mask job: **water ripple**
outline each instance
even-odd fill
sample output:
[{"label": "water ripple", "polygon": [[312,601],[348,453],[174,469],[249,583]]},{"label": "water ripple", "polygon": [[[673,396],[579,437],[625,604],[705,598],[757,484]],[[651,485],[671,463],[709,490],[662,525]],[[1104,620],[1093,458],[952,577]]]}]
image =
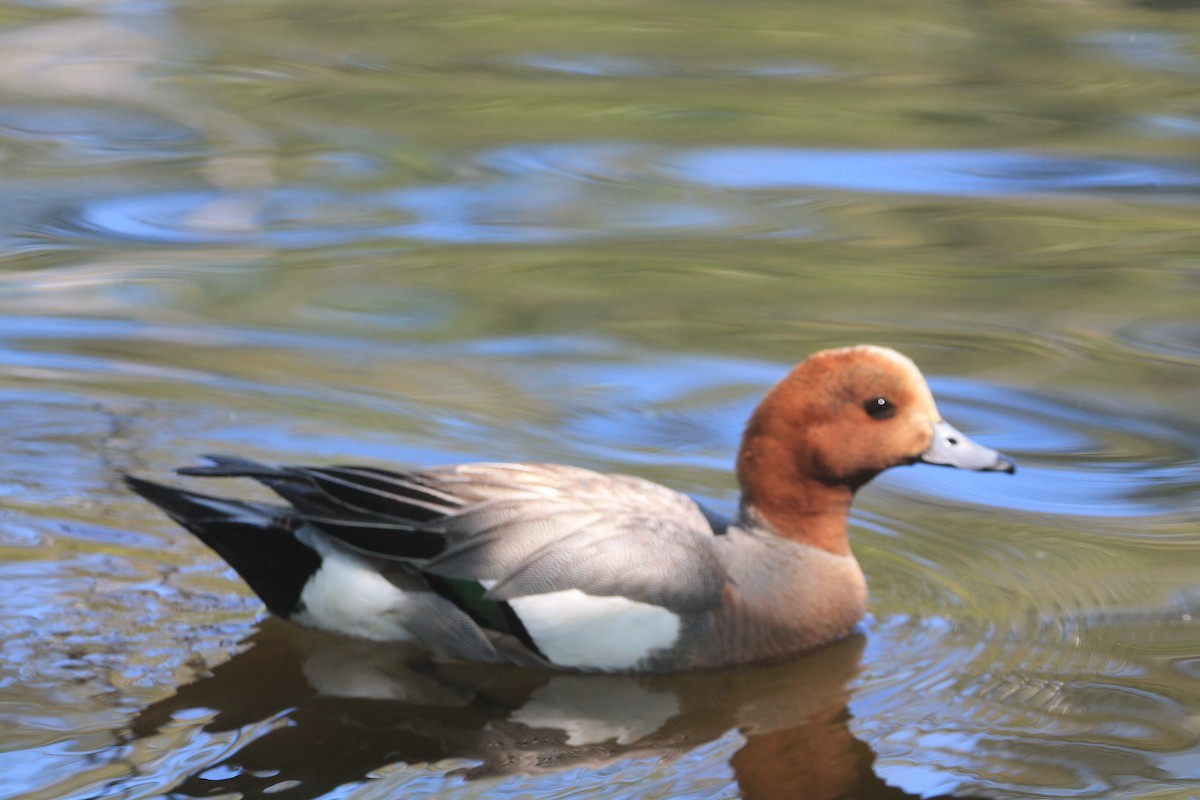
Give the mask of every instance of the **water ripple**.
[{"label": "water ripple", "polygon": [[1200,325],[1195,318],[1159,318],[1138,321],[1130,324],[1115,333],[1117,340],[1149,353],[1180,360],[1191,365],[1200,365]]},{"label": "water ripple", "polygon": [[[101,108],[20,105],[9,103],[0,108],[0,139],[11,139],[62,145],[80,151],[94,166],[99,158],[109,160],[119,155],[130,160],[148,161],[157,156],[178,157],[184,147],[199,145],[201,138],[198,133],[166,119],[125,109],[117,110]],[[58,169],[64,169],[65,153],[55,152],[55,163]]]},{"label": "water ripple", "polygon": [[1200,462],[1200,436],[1183,433],[1188,429],[1181,420],[1163,417],[1148,409],[1116,415],[1104,399],[1086,395],[1037,394],[984,383],[934,378],[931,383],[943,414],[977,439],[1017,457],[1020,467],[1016,476],[1004,486],[986,485],[959,471],[902,470],[885,474],[880,483],[904,486],[908,490],[953,495],[961,499],[1043,513],[1104,517],[1180,513],[1193,493],[1195,464]]},{"label": "water ripple", "polygon": [[867,668],[852,706],[857,718],[856,733],[874,742],[880,756],[880,771],[890,782],[905,786],[911,774],[927,781],[930,764],[950,788],[963,780],[978,786],[990,775],[1007,774],[1006,788],[1030,792],[1111,797],[1116,776],[1157,772],[1163,777],[1188,775],[1179,758],[1190,751],[1195,736],[1189,729],[1190,709],[1186,686],[1140,652],[1114,647],[1105,628],[1031,624],[990,632],[960,621],[898,617],[875,627],[868,645]]},{"label": "water ripple", "polygon": [[1200,197],[1200,167],[1193,163],[1131,158],[1090,158],[1006,151],[869,151],[766,147],[730,147],[675,150],[631,142],[578,142],[496,148],[477,155],[474,165],[442,180],[373,192],[295,185],[241,192],[198,189],[105,196],[52,210],[30,232],[40,238],[91,238],[183,244],[236,244],[296,248],[387,238],[445,243],[546,244],[644,235],[717,234],[808,236],[823,225],[804,204],[749,196],[758,192],[836,191],[977,198],[1071,194],[1134,197],[1144,201],[1194,201]]},{"label": "water ripple", "polygon": [[[172,325],[115,319],[10,317],[0,323],[0,363],[13,375],[101,376],[116,382],[135,380],[197,386],[287,404],[318,402],[386,413],[434,415],[449,424],[489,427],[485,409],[464,415],[473,402],[434,393],[444,407],[415,406],[389,381],[381,383],[375,373],[402,375],[402,369],[452,371],[495,398],[506,397],[507,437],[523,437],[526,453],[546,446],[568,458],[562,439],[569,436],[572,452],[606,468],[669,464],[726,475],[745,420],[765,389],[786,372],[786,365],[754,360],[666,354],[562,336],[398,345],[347,335],[232,326]],[[1015,457],[1021,466],[1015,477],[986,481],[971,473],[922,467],[889,471],[878,483],[912,493],[1047,514],[1098,517],[1180,514],[1195,495],[1194,465],[1200,462],[1200,435],[1171,413],[1150,409],[1117,411],[1101,396],[1022,391],[994,383],[932,376],[931,383],[943,414],[968,434]],[[310,360],[317,353],[355,353],[356,376],[349,379],[334,368],[323,382],[310,367],[308,380],[292,383],[278,365]],[[271,371],[241,370],[224,354],[216,371],[202,354],[206,348],[273,352]],[[169,366],[144,353],[157,352],[157,342],[176,354]],[[98,339],[111,343],[105,353],[94,353],[82,343]],[[499,362],[509,373],[502,386],[490,376]],[[412,378],[408,382],[410,394],[425,382]],[[183,359],[183,347],[197,356]],[[482,431],[460,433],[475,439]]]}]

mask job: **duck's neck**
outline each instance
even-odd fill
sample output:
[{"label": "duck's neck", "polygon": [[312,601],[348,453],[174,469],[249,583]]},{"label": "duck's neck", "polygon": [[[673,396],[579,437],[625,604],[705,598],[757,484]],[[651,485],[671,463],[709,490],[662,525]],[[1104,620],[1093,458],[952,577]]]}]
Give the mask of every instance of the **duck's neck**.
[{"label": "duck's neck", "polygon": [[855,491],[847,485],[826,483],[805,474],[793,451],[783,446],[778,439],[748,431],[738,456],[737,475],[742,488],[741,513],[748,521],[763,521],[774,534],[840,555],[850,555],[847,527],[849,510]]}]

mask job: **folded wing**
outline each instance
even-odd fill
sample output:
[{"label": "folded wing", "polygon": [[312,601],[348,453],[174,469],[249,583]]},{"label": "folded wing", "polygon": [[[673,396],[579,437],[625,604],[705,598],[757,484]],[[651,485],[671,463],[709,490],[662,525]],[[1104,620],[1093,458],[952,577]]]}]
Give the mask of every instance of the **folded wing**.
[{"label": "folded wing", "polygon": [[669,609],[676,613],[695,613],[719,605],[726,576],[713,548],[716,532],[696,503],[686,496],[633,476],[601,474],[579,468],[538,464],[473,464],[400,472],[353,466],[313,467],[269,466],[237,458],[211,457],[212,466],[182,468],[181,474],[210,477],[251,477],[269,487],[290,503],[295,525],[309,524],[348,549],[371,557],[408,562],[433,577],[477,582],[486,589],[485,599],[508,600],[574,589],[592,596],[616,596]]}]

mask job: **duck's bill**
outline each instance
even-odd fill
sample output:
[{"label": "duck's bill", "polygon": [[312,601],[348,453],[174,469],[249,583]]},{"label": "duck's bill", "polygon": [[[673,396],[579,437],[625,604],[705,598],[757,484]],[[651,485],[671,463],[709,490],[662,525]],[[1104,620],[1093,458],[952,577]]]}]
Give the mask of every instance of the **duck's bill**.
[{"label": "duck's bill", "polygon": [[930,447],[920,456],[919,460],[926,463],[980,471],[998,471],[1013,474],[1016,469],[1015,462],[996,451],[973,442],[955,428],[943,420],[933,424],[933,441]]}]

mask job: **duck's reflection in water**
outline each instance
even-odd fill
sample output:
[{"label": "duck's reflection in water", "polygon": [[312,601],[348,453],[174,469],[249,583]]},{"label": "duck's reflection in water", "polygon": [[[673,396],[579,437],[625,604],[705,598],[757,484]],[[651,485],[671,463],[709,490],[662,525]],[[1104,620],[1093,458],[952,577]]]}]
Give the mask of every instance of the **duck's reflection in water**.
[{"label": "duck's reflection in water", "polygon": [[448,758],[476,763],[453,773],[467,780],[513,774],[534,775],[572,768],[590,768],[633,757],[678,757],[736,729],[746,740],[730,761],[743,796],[752,799],[907,798],[912,796],[886,784],[873,773],[874,752],[849,732],[846,685],[857,673],[864,640],[858,635],[788,664],[667,676],[628,676],[561,673],[462,663],[441,663],[402,647],[334,638],[272,620],[265,621],[249,649],[172,696],[145,709],[133,722],[133,747],[194,730],[198,713],[208,718],[203,733],[244,732],[220,757],[204,759],[174,786],[173,793],[198,797],[235,791],[251,797],[286,785],[285,797],[317,797],[345,784],[365,780],[383,766],[399,763],[435,764]]}]

